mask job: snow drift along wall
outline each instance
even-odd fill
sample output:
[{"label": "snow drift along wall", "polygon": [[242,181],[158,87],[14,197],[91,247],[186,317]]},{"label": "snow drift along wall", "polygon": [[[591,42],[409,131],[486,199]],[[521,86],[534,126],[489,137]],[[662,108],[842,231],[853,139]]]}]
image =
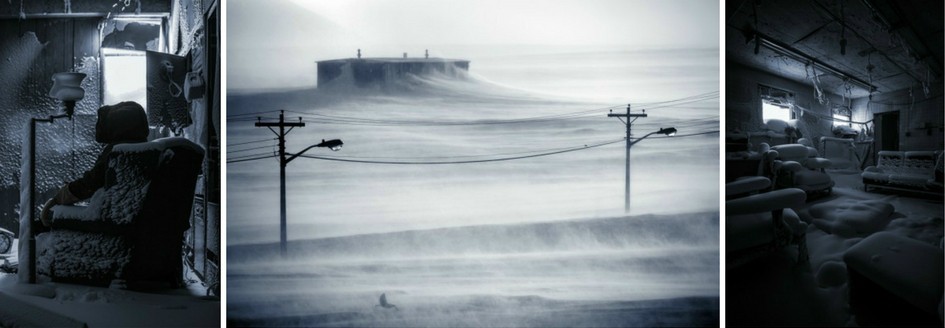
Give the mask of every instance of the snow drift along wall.
[{"label": "snow drift along wall", "polygon": [[436,75],[457,78],[466,78],[469,67],[469,60],[463,60],[436,58],[382,58],[360,59],[349,58],[345,59],[330,60],[317,62],[317,69],[318,75],[317,84],[319,88],[330,86],[354,86],[358,87],[383,86],[387,84],[403,81],[412,76]]}]

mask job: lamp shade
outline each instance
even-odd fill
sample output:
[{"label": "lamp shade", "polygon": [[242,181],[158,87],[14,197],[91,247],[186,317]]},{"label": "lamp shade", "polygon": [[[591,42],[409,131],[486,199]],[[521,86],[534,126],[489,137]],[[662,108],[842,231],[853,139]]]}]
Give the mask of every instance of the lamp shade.
[{"label": "lamp shade", "polygon": [[51,97],[64,101],[77,101],[83,99],[85,92],[81,85],[82,80],[87,76],[83,73],[68,72],[54,73],[52,77],[54,84],[48,95]]}]

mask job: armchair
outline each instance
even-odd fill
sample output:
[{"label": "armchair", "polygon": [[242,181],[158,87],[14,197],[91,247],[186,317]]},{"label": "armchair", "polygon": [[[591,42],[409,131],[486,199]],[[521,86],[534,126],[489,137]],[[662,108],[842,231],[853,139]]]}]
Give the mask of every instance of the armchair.
[{"label": "armchair", "polygon": [[175,288],[182,283],[182,248],[184,232],[188,227],[196,179],[201,169],[204,150],[196,144],[184,138],[166,138],[143,143],[116,145],[110,153],[105,186],[94,194],[87,206],[54,206],[51,231],[37,235],[37,272],[50,277],[55,281],[86,283],[96,285],[106,285],[115,280],[127,282],[129,286],[139,283],[168,283]]},{"label": "armchair", "polygon": [[828,159],[820,158],[816,149],[803,143],[810,144],[808,140],[801,138],[800,143],[780,145],[771,147],[772,150],[777,152],[774,165],[775,169],[773,173],[777,182],[777,187],[799,188],[809,195],[820,192],[830,193],[835,183],[824,170],[832,165]]},{"label": "armchair", "polygon": [[[726,200],[726,247],[728,267],[732,268],[781,249],[786,246],[794,245],[798,247],[798,263],[806,263],[808,259],[806,240],[806,226],[791,208],[803,205],[807,196],[802,190],[795,188],[788,188]],[[771,182],[762,176],[738,181],[726,185],[726,196],[743,195],[753,190],[765,190]]]}]

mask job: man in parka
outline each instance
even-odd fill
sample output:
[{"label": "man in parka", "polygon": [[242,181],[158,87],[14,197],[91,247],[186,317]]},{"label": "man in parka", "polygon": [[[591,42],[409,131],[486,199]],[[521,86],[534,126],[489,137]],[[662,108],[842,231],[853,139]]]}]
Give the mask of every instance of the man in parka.
[{"label": "man in parka", "polygon": [[51,223],[52,215],[51,208],[56,205],[70,205],[84,199],[90,198],[96,190],[104,186],[106,173],[108,166],[108,156],[114,145],[124,143],[135,143],[146,142],[149,132],[147,115],[141,105],[131,100],[113,105],[107,105],[99,108],[96,126],[96,141],[105,144],[104,148],[92,168],[84,173],[82,177],[61,187],[55,196],[46,202],[40,216],[43,224],[48,227]]}]

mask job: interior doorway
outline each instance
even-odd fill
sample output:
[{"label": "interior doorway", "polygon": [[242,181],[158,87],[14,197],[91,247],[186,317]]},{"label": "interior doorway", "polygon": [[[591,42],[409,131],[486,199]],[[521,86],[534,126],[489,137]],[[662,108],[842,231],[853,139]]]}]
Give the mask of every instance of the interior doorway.
[{"label": "interior doorway", "polygon": [[890,111],[881,113],[874,114],[873,122],[874,126],[874,141],[872,154],[872,165],[877,165],[878,152],[883,150],[890,151],[899,151],[899,111]]}]

